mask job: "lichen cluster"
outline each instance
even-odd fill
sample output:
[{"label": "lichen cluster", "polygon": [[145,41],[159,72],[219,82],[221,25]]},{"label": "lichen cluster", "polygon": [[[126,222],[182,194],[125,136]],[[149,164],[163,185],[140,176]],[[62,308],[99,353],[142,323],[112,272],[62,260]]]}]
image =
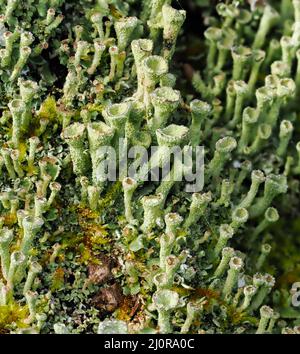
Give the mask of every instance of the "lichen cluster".
[{"label": "lichen cluster", "polygon": [[[299,250],[300,100],[300,0],[263,1],[245,0],[220,1],[122,0],[0,0],[0,202],[0,333],[300,333],[300,310],[292,304],[291,286],[300,279]],[[172,161],[168,180],[144,181],[153,166],[161,170],[167,160],[167,148],[204,146],[204,185],[201,191],[189,192],[177,177],[185,167]],[[128,159],[128,165],[136,168],[137,174],[133,178],[118,164],[115,181],[106,181],[106,147],[112,147],[120,157],[133,145],[146,149],[157,148],[149,163],[142,164],[140,155]]]}]

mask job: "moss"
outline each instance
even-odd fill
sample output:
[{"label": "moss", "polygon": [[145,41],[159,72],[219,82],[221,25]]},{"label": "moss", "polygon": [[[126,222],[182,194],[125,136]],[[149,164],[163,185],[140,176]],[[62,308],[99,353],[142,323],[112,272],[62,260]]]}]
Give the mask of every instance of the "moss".
[{"label": "moss", "polygon": [[50,289],[51,289],[52,292],[55,292],[60,290],[64,288],[65,280],[65,271],[63,268],[59,267],[54,272],[52,276],[51,285]]},{"label": "moss", "polygon": [[29,316],[29,312],[27,306],[22,306],[17,303],[17,302],[14,301],[4,306],[0,306],[0,333],[8,333],[11,327],[12,329],[13,325],[15,325],[19,328],[25,328],[29,326],[27,325],[25,320]]},{"label": "moss", "polygon": [[111,207],[117,201],[117,197],[121,195],[122,191],[122,185],[120,181],[116,181],[111,187],[110,186],[107,192],[103,198],[101,198],[99,205],[99,214],[101,214],[106,208]]},{"label": "moss", "polygon": [[59,121],[59,116],[57,108],[57,104],[55,99],[54,96],[48,96],[42,103],[37,115],[36,114],[36,119],[39,120],[44,119],[52,122]]}]

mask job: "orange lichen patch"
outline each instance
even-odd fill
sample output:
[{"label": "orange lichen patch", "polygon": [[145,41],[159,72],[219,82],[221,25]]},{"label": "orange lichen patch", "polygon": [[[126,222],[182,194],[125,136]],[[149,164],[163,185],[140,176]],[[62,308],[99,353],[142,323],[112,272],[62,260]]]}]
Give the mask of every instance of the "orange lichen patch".
[{"label": "orange lichen patch", "polygon": [[[96,95],[100,95],[99,96],[104,94],[105,90],[105,87],[103,83],[102,82],[98,82],[94,87],[95,87],[95,91]],[[101,105],[100,107],[98,106],[100,108],[97,108],[101,111],[103,110]]]},{"label": "orange lichen patch", "polygon": [[141,304],[140,303],[136,297],[128,296],[126,296],[123,301],[122,303],[116,312],[116,318],[120,320],[126,321],[130,321],[132,318],[137,312]]},{"label": "orange lichen patch", "polygon": [[237,325],[245,322],[249,322],[253,324],[257,324],[258,320],[254,317],[248,315],[247,312],[239,311],[234,307],[232,306],[227,306],[228,322],[229,323],[232,325]]},{"label": "orange lichen patch", "polygon": [[56,269],[52,276],[51,292],[52,291],[56,291],[62,288],[63,288],[64,284],[64,280],[65,272],[63,268],[60,267]]},{"label": "orange lichen patch", "polygon": [[92,249],[100,245],[106,244],[111,241],[107,238],[108,232],[105,226],[89,220],[93,220],[97,218],[98,214],[86,208],[78,208],[77,212],[78,214],[78,218],[79,224],[83,232],[84,238],[83,242],[88,248]]},{"label": "orange lichen patch", "polygon": [[96,219],[99,215],[99,214],[95,212],[88,208],[78,207],[77,206],[76,211],[79,219],[79,223],[80,221],[84,221],[86,219]]},{"label": "orange lichen patch", "polygon": [[108,234],[108,233],[105,227],[105,226],[92,223],[88,223],[80,226],[82,227],[85,236],[85,240],[84,242],[88,247],[93,248],[98,245],[101,245],[109,243],[111,241],[107,238]]},{"label": "orange lichen patch", "polygon": [[25,328],[29,326],[25,323],[26,318],[29,316],[29,312],[27,306],[21,306],[17,303],[13,301],[6,305],[2,306],[0,306],[0,333],[7,333],[8,328],[11,324],[16,323],[17,327],[21,328]]},{"label": "orange lichen patch", "polygon": [[115,19],[119,19],[123,17],[122,13],[113,5],[111,4],[109,5],[110,11],[112,15]]},{"label": "orange lichen patch", "polygon": [[99,212],[101,212],[105,209],[112,205],[115,201],[117,199],[117,195],[121,193],[122,191],[122,185],[120,181],[117,181],[110,187],[104,198],[101,198],[99,205]]},{"label": "orange lichen patch", "polygon": [[211,289],[207,288],[197,288],[193,291],[192,298],[197,299],[203,297],[207,298],[207,300],[214,299],[219,301],[222,302],[222,301],[220,298],[220,293]]},{"label": "orange lichen patch", "polygon": [[300,274],[300,270],[298,269],[297,271],[297,269],[290,272],[288,272],[284,274],[276,280],[276,288],[283,288],[281,287],[289,288],[294,283],[299,281]]},{"label": "orange lichen patch", "polygon": [[10,226],[14,225],[17,221],[17,217],[15,213],[8,213],[4,215],[4,225],[9,226]]},{"label": "orange lichen patch", "polygon": [[81,228],[81,232],[75,235],[67,235],[62,238],[62,248],[74,250],[80,254],[80,262],[85,263],[99,264],[99,260],[94,252],[99,250],[101,246],[106,244],[110,242],[110,239],[106,236],[108,236],[108,232],[105,225],[100,224],[95,220],[99,217],[98,213],[91,211],[89,208],[77,207],[73,209],[77,214],[79,224]]},{"label": "orange lichen patch", "polygon": [[39,262],[40,262],[40,264],[44,267],[48,265],[49,264],[49,260],[52,254],[52,250],[50,249],[46,251],[45,251],[42,256],[42,257]]},{"label": "orange lichen patch", "polygon": [[238,311],[236,309],[231,306],[228,306],[227,309],[227,313],[230,319],[230,322],[235,325],[240,323],[243,322],[244,319],[247,313]]},{"label": "orange lichen patch", "polygon": [[172,287],[172,290],[177,292],[181,297],[189,296],[192,292],[193,291],[182,287]]}]

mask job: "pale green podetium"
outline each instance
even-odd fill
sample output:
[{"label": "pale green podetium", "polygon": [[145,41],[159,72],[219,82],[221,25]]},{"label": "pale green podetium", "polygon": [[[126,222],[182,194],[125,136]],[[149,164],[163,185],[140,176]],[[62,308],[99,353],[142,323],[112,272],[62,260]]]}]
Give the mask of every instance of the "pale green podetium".
[{"label": "pale green podetium", "polygon": [[110,70],[109,74],[104,80],[104,84],[106,84],[114,81],[116,77],[117,65],[120,52],[118,47],[114,45],[113,45],[111,46],[110,46],[108,51],[109,51],[111,61],[110,62]]},{"label": "pale green podetium", "polygon": [[[195,319],[200,312],[201,314],[202,308],[201,303],[194,303],[190,301],[189,303],[188,301],[186,308],[187,314],[186,319],[184,323],[181,328],[180,333],[182,334],[189,333],[190,328],[192,325]],[[204,300],[203,303],[205,302]]]},{"label": "pale green podetium", "polygon": [[43,268],[42,267],[39,263],[34,261],[35,262],[30,262],[29,269],[26,280],[23,290],[23,295],[25,295],[27,291],[31,290],[35,280],[38,274],[42,272]]},{"label": "pale green podetium", "polygon": [[242,269],[244,264],[242,259],[238,257],[232,257],[229,263],[229,265],[230,269],[228,271],[226,280],[223,288],[222,295],[226,298],[230,297],[234,288],[237,284],[239,275]]},{"label": "pale green podetium", "polygon": [[[228,241],[232,238],[234,234],[234,230],[230,225],[226,224],[222,224],[219,228],[219,237],[216,245],[214,249],[214,257],[218,257],[225,247]],[[220,272],[215,272],[218,273]]]},{"label": "pale green podetium", "polygon": [[23,220],[23,235],[20,248],[21,251],[25,256],[27,259],[28,255],[30,248],[31,250],[32,244],[36,235],[41,228],[44,223],[43,218],[39,217],[26,216]]},{"label": "pale green podetium", "polygon": [[[64,15],[60,14],[58,14],[50,24],[47,27],[46,26],[44,31],[46,35],[48,35],[60,25],[64,18]],[[36,48],[38,48],[37,46]]]},{"label": "pale green podetium", "polygon": [[193,146],[197,146],[200,144],[202,135],[203,133],[201,129],[202,129],[203,124],[208,118],[212,111],[212,106],[207,103],[203,101],[196,99],[190,102],[190,109],[192,118],[191,127],[190,125],[191,145]]},{"label": "pale green podetium", "polygon": [[102,188],[107,176],[106,170],[103,165],[105,161],[106,151],[105,147],[110,145],[110,143],[115,133],[114,129],[103,122],[92,122],[87,125],[88,137],[90,154],[92,163],[92,174],[93,182],[98,186]]},{"label": "pale green podetium", "polygon": [[270,31],[272,27],[276,24],[280,17],[278,13],[275,9],[268,5],[267,4],[264,8],[263,16],[262,16],[258,30],[256,33],[255,39],[253,45],[253,49],[261,49],[263,46],[267,37],[267,35]]},{"label": "pale green podetium", "polygon": [[150,94],[154,91],[156,85],[159,81],[168,71],[168,62],[164,58],[160,56],[153,55],[145,58],[142,63],[144,75],[143,86],[144,84],[144,103],[146,107],[147,111],[149,111],[151,104]]},{"label": "pale green podetium", "polygon": [[50,25],[54,20],[55,19],[55,15],[56,13],[54,8],[49,8],[47,11],[47,13],[45,21],[46,26]]},{"label": "pale green podetium", "polygon": [[244,153],[247,155],[253,155],[259,153],[262,148],[266,145],[270,138],[272,133],[272,129],[271,125],[263,123],[260,123],[258,127],[257,134],[252,144],[251,145],[244,148]]},{"label": "pale green podetium", "polygon": [[181,97],[180,92],[169,87],[161,87],[154,90],[150,95],[152,104],[154,108],[154,114],[147,123],[153,135],[155,135],[155,131],[159,128],[164,128],[166,125],[171,114],[176,110],[179,105]]},{"label": "pale green podetium", "polygon": [[264,173],[260,170],[253,170],[251,174],[251,185],[249,191],[245,197],[240,203],[238,206],[240,208],[244,208],[248,209],[252,204],[257,194],[260,185],[265,181],[265,177]]},{"label": "pale green podetium", "polygon": [[124,102],[120,103],[109,105],[109,106],[101,112],[104,118],[106,123],[114,129],[114,137],[112,141],[112,145],[119,151],[119,139],[124,138],[125,136],[125,125],[130,116],[131,108],[131,102]]},{"label": "pale green podetium", "polygon": [[265,51],[261,50],[253,50],[252,53],[252,65],[250,74],[248,82],[248,94],[253,92],[255,88],[259,74],[261,66],[264,61],[266,57],[266,55]]},{"label": "pale green podetium", "polygon": [[230,4],[220,3],[216,5],[216,10],[219,16],[220,16],[223,18],[222,22],[222,26],[223,30],[225,28],[231,27],[234,20],[238,18],[240,10],[233,4]]},{"label": "pale green podetium", "polygon": [[33,100],[39,89],[39,87],[37,83],[33,81],[29,80],[25,80],[21,78],[18,79],[18,84],[20,91],[20,95],[23,102],[25,103],[26,109],[23,114],[22,121],[22,131],[27,132],[29,126],[32,118],[32,111],[31,113],[32,108]]},{"label": "pale green podetium", "polygon": [[141,230],[145,233],[151,232],[154,227],[159,223],[162,218],[162,208],[163,196],[160,194],[156,195],[143,196],[142,201],[141,199],[144,211],[144,221],[142,225],[141,226]]},{"label": "pale green podetium", "polygon": [[11,253],[10,260],[10,264],[8,273],[7,278],[7,285],[9,289],[9,290],[12,294],[15,286],[20,283],[21,278],[20,280],[19,274],[22,273],[22,275],[25,271],[26,265],[26,259],[25,255],[21,252],[17,251],[15,251]]},{"label": "pale green podetium", "polygon": [[258,328],[256,332],[256,334],[263,334],[266,332],[269,321],[273,316],[274,311],[268,306],[265,305],[260,308],[260,316],[261,316]]},{"label": "pale green podetium", "polygon": [[[224,274],[228,266],[230,259],[234,256],[235,252],[233,248],[229,247],[224,247],[222,250],[222,257],[218,266],[215,271],[213,276],[218,279],[219,278]],[[225,242],[227,242],[228,238],[227,237],[227,241],[225,238]]]},{"label": "pale green podetium", "polygon": [[176,84],[177,77],[173,74],[171,73],[167,73],[161,77],[159,85],[161,86],[159,87],[167,87],[174,88],[174,87]]},{"label": "pale green podetium", "polygon": [[49,188],[51,192],[47,202],[47,206],[49,209],[52,205],[55,199],[62,187],[60,183],[56,182],[52,182],[49,184]]},{"label": "pale green podetium", "polygon": [[269,87],[265,86],[262,86],[255,91],[255,94],[257,102],[257,107],[256,107],[258,114],[260,122],[265,122],[266,120],[266,113],[270,107],[273,102],[274,98],[273,90]]},{"label": "pale green podetium", "polygon": [[264,275],[262,275],[258,273],[256,273],[253,278],[253,284],[258,287],[258,290],[253,299],[250,306],[250,311],[253,311],[257,309],[262,305],[265,300],[265,299],[270,292],[272,288],[273,288],[275,284],[275,280],[274,277],[267,273]]},{"label": "pale green podetium", "polygon": [[179,10],[175,9],[166,3],[162,8],[162,12],[163,34],[163,57],[170,61],[174,53],[177,37],[182,26],[186,18],[186,10]]},{"label": "pale green podetium", "polygon": [[12,159],[10,155],[10,149],[6,148],[3,147],[1,150],[1,155],[3,159],[4,164],[6,168],[10,179],[15,179],[16,177],[15,169],[14,168]]},{"label": "pale green podetium", "polygon": [[274,61],[271,65],[271,74],[275,76],[277,76],[281,78],[288,77],[290,74],[290,69],[287,63],[286,63],[282,61]]},{"label": "pale green podetium", "polygon": [[26,301],[29,311],[29,316],[26,320],[26,323],[30,324],[31,323],[35,320],[36,314],[36,306],[38,298],[38,293],[30,290],[29,290],[25,293],[25,297]]},{"label": "pale green podetium", "polygon": [[300,144],[299,140],[296,144],[297,159],[297,163],[295,168],[294,169],[294,173],[296,174],[300,174]]},{"label": "pale green podetium", "polygon": [[276,151],[277,155],[281,157],[284,157],[286,153],[288,145],[292,137],[293,132],[294,128],[292,123],[291,122],[287,120],[283,120],[280,125],[279,139],[280,139],[279,145]]},{"label": "pale green podetium", "polygon": [[13,33],[9,31],[5,31],[3,34],[3,38],[5,43],[5,49],[0,49],[2,50],[1,61],[1,65],[2,67],[6,67],[11,65],[12,52],[14,43],[15,43],[19,36],[18,30]]},{"label": "pale green podetium", "polygon": [[20,48],[19,57],[18,61],[17,62],[14,67],[10,77],[9,80],[12,81],[16,80],[21,73],[21,72],[26,64],[31,53],[31,48],[27,46]]},{"label": "pale green podetium", "polygon": [[75,71],[72,67],[68,73],[66,77],[65,82],[63,88],[63,99],[67,106],[71,106],[72,104],[73,99],[75,98],[78,93],[79,80]]},{"label": "pale green podetium", "polygon": [[133,40],[131,43],[131,48],[134,58],[135,66],[137,77],[137,90],[133,97],[135,97],[139,100],[143,98],[144,96],[144,80],[145,76],[142,63],[145,58],[150,56],[152,52],[153,48],[153,43],[151,40],[147,39],[136,39],[138,40]]},{"label": "pale green podetium", "polygon": [[20,160],[20,151],[17,149],[12,149],[11,152],[11,158],[13,162],[14,169],[18,176],[18,177],[22,178],[24,176],[24,172],[22,168],[22,166]]},{"label": "pale green podetium", "polygon": [[221,71],[225,65],[227,60],[228,55],[230,51],[234,44],[234,42],[237,36],[235,31],[233,29],[229,28],[223,28],[222,31],[222,39],[217,42],[218,54],[218,59],[215,67],[216,71]]},{"label": "pale green podetium", "polygon": [[244,78],[244,73],[245,67],[252,57],[252,52],[250,48],[242,46],[236,46],[231,49],[231,52],[233,60],[233,70],[232,79],[236,81],[239,80],[243,80]]},{"label": "pale green podetium", "polygon": [[190,205],[190,209],[189,214],[187,218],[184,223],[184,228],[188,228],[196,224],[203,215],[204,215],[208,205],[211,201],[212,200],[212,196],[211,192],[207,192],[209,193],[202,193],[204,194],[197,193],[193,193],[192,196],[192,201]]},{"label": "pale green podetium", "polygon": [[250,306],[251,302],[251,301],[253,297],[256,293],[258,288],[252,285],[248,285],[244,287],[243,291],[244,295],[244,299],[240,307],[239,308],[240,311],[245,311]]},{"label": "pale green podetium", "polygon": [[231,157],[231,152],[237,147],[237,143],[235,139],[232,137],[225,137],[217,141],[216,145],[216,149],[213,158],[210,162],[206,171],[207,177],[218,177],[220,174],[225,164]]},{"label": "pale green podetium", "polygon": [[127,177],[123,179],[122,183],[124,195],[125,215],[125,217],[128,223],[133,223],[134,219],[132,212],[132,196],[138,185],[136,181],[133,178]]},{"label": "pale green podetium", "polygon": [[240,139],[238,143],[238,152],[243,153],[245,148],[249,145],[248,144],[252,139],[256,125],[257,124],[259,115],[257,110],[251,107],[246,107],[243,112],[242,117],[242,131]]},{"label": "pale green podetium", "polygon": [[271,245],[267,244],[262,244],[261,249],[261,253],[257,261],[256,265],[256,269],[258,270],[262,267],[265,262],[267,257],[270,253],[272,248]]},{"label": "pale green podetium", "polygon": [[248,85],[243,81],[235,81],[234,80],[233,85],[236,95],[235,105],[233,118],[232,119],[229,123],[229,128],[233,128],[240,122],[242,115],[243,107],[245,98],[247,97],[248,91]]},{"label": "pale green podetium", "polygon": [[[99,13],[101,12],[97,12],[93,14],[92,14],[90,18],[90,19],[94,26],[101,41],[104,40],[103,20],[103,14]],[[78,39],[78,36],[77,37]]]},{"label": "pale green podetium", "polygon": [[89,49],[89,43],[81,40],[77,42],[76,52],[75,53],[74,60],[73,64],[74,64],[76,70],[78,70],[78,68],[80,65],[81,60],[82,58],[86,53]]},{"label": "pale green podetium", "polygon": [[[158,144],[158,148],[155,152],[151,157],[149,161],[143,165],[139,172],[137,180],[144,180],[145,176],[150,172],[148,171],[154,170],[158,167],[163,167],[166,163],[170,163],[170,157],[173,148],[175,149],[174,154],[176,157],[176,148],[182,146],[188,142],[189,138],[189,129],[185,126],[181,125],[171,124],[164,128],[156,130],[156,137]],[[171,177],[171,179],[164,179],[159,187],[163,196],[164,201],[170,189],[174,183],[174,181]],[[177,157],[174,161],[174,167],[179,169],[183,162],[179,159]],[[167,176],[171,174],[173,170],[173,167],[170,172]],[[178,178],[181,176],[179,174]]]},{"label": "pale green podetium", "polygon": [[1,269],[3,276],[6,280],[8,279],[8,275],[10,264],[10,246],[13,239],[13,230],[11,229],[6,228],[2,228],[0,232],[0,251],[1,265]]},{"label": "pale green podetium", "polygon": [[213,69],[215,64],[215,60],[217,52],[217,44],[220,39],[221,41],[222,35],[222,31],[220,28],[214,27],[209,27],[204,33],[204,35],[208,43],[207,66],[206,64],[206,66],[209,70]]},{"label": "pale green podetium", "polygon": [[19,146],[22,132],[23,114],[25,112],[26,108],[25,104],[22,100],[16,99],[8,103],[8,106],[12,115],[13,119],[12,128],[12,142],[16,150]]},{"label": "pale green podetium", "polygon": [[280,40],[280,43],[282,51],[282,62],[287,65],[286,66],[288,70],[286,77],[289,77],[291,72],[292,63],[294,58],[294,44],[292,38],[288,36],[282,36]]},{"label": "pale green podetium", "polygon": [[86,139],[86,134],[85,125],[80,123],[76,122],[67,127],[63,130],[62,135],[63,139],[65,139],[69,146],[70,150],[71,157],[73,165],[73,169],[75,174],[80,176],[84,175],[88,172],[90,167],[90,163],[88,151],[85,145]]},{"label": "pale green podetium", "polygon": [[93,75],[96,71],[99,66],[100,65],[102,56],[106,48],[105,44],[104,44],[100,41],[102,40],[96,39],[94,41],[94,55],[93,60],[90,67],[87,70],[87,71],[89,75]]},{"label": "pale green podetium", "polygon": [[236,96],[236,92],[234,86],[234,81],[232,80],[228,82],[226,89],[226,99],[225,116],[225,120],[228,121],[231,119],[234,113],[235,102]]},{"label": "pale green podetium", "polygon": [[119,51],[121,51],[125,50],[128,44],[133,33],[139,22],[139,20],[135,17],[125,17],[116,21],[114,25],[117,37]]},{"label": "pale green podetium", "polygon": [[252,205],[249,211],[251,219],[257,217],[263,213],[270,205],[275,197],[280,194],[286,193],[288,187],[287,184],[287,180],[285,176],[279,175],[270,174],[270,175],[266,177],[264,188],[264,194],[262,197],[258,198],[256,202]]},{"label": "pale green podetium", "polygon": [[170,255],[166,257],[165,267],[165,271],[163,274],[165,277],[166,282],[165,283],[165,288],[170,289],[171,289],[174,283],[176,273],[179,269],[182,263],[183,265],[186,260],[186,258],[187,252],[183,251],[178,255],[180,256]]},{"label": "pale green podetium", "polygon": [[[275,325],[277,321],[280,317],[280,313],[276,311],[274,311],[272,316],[269,322],[269,324],[267,328],[267,333],[273,333],[273,330]],[[298,334],[300,334],[299,325],[297,328],[298,330],[295,332]]]},{"label": "pale green podetium", "polygon": [[160,253],[159,257],[160,263],[160,268],[165,271],[166,265],[166,261],[167,257],[171,255],[176,239],[178,235],[178,230],[180,226],[183,221],[183,219],[179,214],[175,213],[169,213],[165,215],[165,217],[166,229],[164,234],[160,237]]},{"label": "pale green podetium", "polygon": [[223,205],[227,208],[230,204],[231,200],[231,194],[232,194],[235,187],[234,183],[228,179],[224,179],[222,180],[220,196],[218,200],[214,203],[213,202],[213,207],[216,208]]},{"label": "pale green podetium", "polygon": [[273,207],[270,207],[266,209],[264,216],[264,218],[258,225],[255,229],[252,235],[253,235],[253,239],[254,239],[272,224],[278,221],[279,219],[279,215],[277,209]]},{"label": "pale green podetium", "polygon": [[89,204],[90,209],[93,211],[97,211],[98,207],[98,202],[99,204],[101,190],[99,186],[94,186],[92,185],[87,187],[87,197]]},{"label": "pale green podetium", "polygon": [[232,214],[232,221],[230,225],[234,230],[236,230],[246,223],[249,217],[249,213],[248,213],[247,209],[238,207],[238,208],[235,209]]},{"label": "pale green podetium", "polygon": [[171,311],[175,309],[179,302],[179,296],[177,292],[167,289],[163,289],[158,291],[153,295],[152,299],[155,307],[158,312],[158,321],[159,333],[163,334],[167,334],[172,332],[171,317]]}]

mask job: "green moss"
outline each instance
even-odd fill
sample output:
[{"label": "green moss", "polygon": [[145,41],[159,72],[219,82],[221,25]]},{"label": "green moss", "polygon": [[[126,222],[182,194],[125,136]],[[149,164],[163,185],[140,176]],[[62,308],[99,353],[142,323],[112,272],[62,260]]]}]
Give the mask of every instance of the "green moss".
[{"label": "green moss", "polygon": [[29,326],[27,325],[25,320],[29,316],[29,312],[27,306],[22,306],[17,303],[17,302],[14,301],[9,303],[9,304],[4,306],[0,306],[0,333],[8,333],[11,328],[15,325],[19,328],[25,328]]}]

